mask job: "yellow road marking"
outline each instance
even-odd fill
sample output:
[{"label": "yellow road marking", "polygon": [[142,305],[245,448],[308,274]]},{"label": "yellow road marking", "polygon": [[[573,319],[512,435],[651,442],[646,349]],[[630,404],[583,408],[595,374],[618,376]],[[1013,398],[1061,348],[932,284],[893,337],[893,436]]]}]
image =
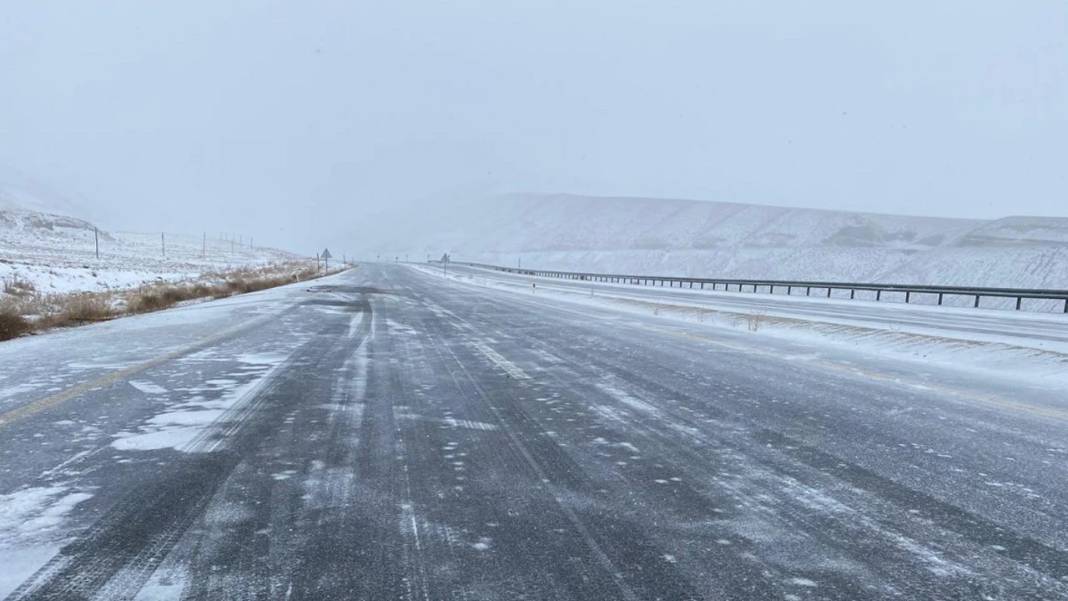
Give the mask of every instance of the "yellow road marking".
[{"label": "yellow road marking", "polygon": [[[57,406],[91,391],[103,388],[136,374],[205,348],[215,343],[277,318],[278,314],[255,318],[245,323],[209,336],[192,344],[138,364],[117,370],[51,395],[28,403],[0,414],[0,429],[17,421]],[[297,305],[291,305],[282,312],[287,311]]]}]

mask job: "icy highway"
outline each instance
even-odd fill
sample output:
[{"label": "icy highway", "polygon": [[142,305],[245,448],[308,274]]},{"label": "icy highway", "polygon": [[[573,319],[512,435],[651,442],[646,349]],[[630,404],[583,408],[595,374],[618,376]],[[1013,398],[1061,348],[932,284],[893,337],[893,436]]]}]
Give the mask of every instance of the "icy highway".
[{"label": "icy highway", "polygon": [[1068,399],[1063,391],[767,338],[748,332],[685,323],[455,282],[401,265],[368,265],[318,281],[0,344],[0,599],[581,599],[600,600],[771,599],[1068,599]]}]

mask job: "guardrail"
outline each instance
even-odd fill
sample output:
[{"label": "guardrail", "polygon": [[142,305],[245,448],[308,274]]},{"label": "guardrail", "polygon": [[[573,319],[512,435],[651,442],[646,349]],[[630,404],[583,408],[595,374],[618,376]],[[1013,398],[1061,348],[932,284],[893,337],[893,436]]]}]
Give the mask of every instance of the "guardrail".
[{"label": "guardrail", "polygon": [[929,295],[936,300],[937,305],[942,305],[946,297],[961,297],[974,298],[973,308],[980,308],[981,298],[1002,298],[1015,299],[1015,310],[1021,310],[1025,299],[1031,299],[1063,302],[1063,312],[1068,314],[1068,290],[913,285],[836,282],[740,279],[615,274],[532,269],[467,262],[449,261],[453,264],[539,277],[624,284],[669,287],[690,288],[757,293],[765,289],[773,295],[776,289],[785,289],[787,295],[795,296],[794,290],[804,290],[804,296],[811,296],[814,291],[831,299],[833,291],[849,291],[849,299],[856,299],[857,291],[874,293],[874,301],[882,301],[885,293],[904,294],[904,303],[909,304],[916,295]]}]

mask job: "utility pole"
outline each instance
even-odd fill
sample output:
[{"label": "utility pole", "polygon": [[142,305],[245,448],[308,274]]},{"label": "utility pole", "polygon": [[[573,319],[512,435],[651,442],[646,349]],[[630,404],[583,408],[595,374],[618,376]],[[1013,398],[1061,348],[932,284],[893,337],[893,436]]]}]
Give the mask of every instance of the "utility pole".
[{"label": "utility pole", "polygon": [[99,235],[98,228],[94,226],[95,250],[96,259],[100,259],[99,246]]},{"label": "utility pole", "polygon": [[162,257],[166,259],[166,257],[165,234],[161,232],[161,247]]}]

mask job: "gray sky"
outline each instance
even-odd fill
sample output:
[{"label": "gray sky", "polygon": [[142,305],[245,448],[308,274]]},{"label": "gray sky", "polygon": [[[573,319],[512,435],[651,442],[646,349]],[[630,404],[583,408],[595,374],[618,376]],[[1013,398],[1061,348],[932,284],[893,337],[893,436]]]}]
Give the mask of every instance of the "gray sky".
[{"label": "gray sky", "polygon": [[441,203],[457,196],[505,191],[542,191],[697,198],[809,207],[974,217],[1032,214],[1068,216],[1068,8],[1063,0],[727,1],[438,1],[32,1],[0,0],[0,166],[21,171],[78,200],[96,217],[116,227],[253,234],[260,240],[299,249],[360,231],[368,213],[413,200]]}]

